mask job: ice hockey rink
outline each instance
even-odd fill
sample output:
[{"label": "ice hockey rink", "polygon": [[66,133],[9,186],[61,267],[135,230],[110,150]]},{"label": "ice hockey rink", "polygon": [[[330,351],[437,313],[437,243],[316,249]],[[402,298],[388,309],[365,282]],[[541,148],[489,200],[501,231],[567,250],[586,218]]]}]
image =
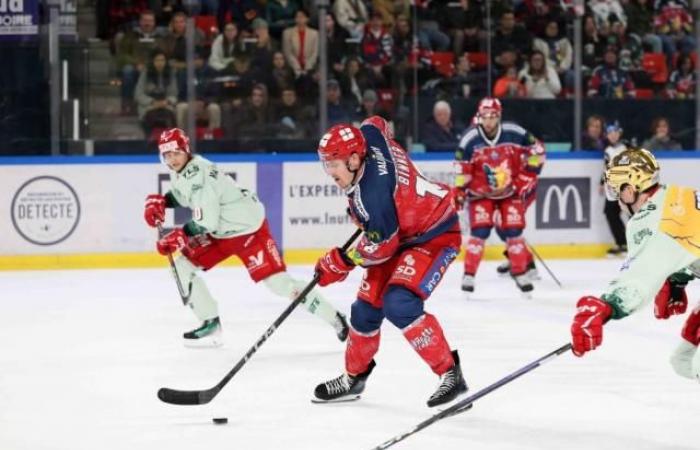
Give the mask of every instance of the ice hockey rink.
[{"label": "ice hockey rink", "polygon": [[[225,375],[284,309],[285,302],[250,282],[243,268],[221,268],[204,275],[219,303],[227,345],[218,349],[187,349],[181,344],[181,333],[197,325],[192,314],[182,306],[169,271],[164,269],[1,272],[0,357],[0,449],[122,450],[151,449],[370,449],[435,413],[424,405],[438,381],[392,325],[386,321],[376,367],[361,401],[338,404],[313,405],[310,400],[315,384],[342,373],[344,348],[329,327],[299,307],[209,405],[177,406],[161,403],[156,396],[158,388],[201,389],[213,386]],[[667,361],[678,340],[684,316],[658,322],[649,304],[641,313],[606,325],[604,346],[581,360],[567,353],[477,401],[473,409],[435,424],[393,447],[397,449],[637,449],[700,449],[700,384],[676,376]],[[460,264],[455,264],[426,307],[440,319],[451,346],[459,350],[471,394],[568,342],[568,331],[576,300],[584,293],[599,294],[616,272],[622,260],[550,261],[550,265],[565,286],[560,290],[540,266],[541,280],[531,300],[522,299],[510,280],[497,277],[494,261],[485,262],[479,271],[476,292],[468,301],[459,289]],[[348,313],[361,272],[357,269],[347,282],[323,290],[339,309]],[[291,267],[293,275],[310,280],[312,266]],[[700,285],[689,286],[691,305],[700,300]],[[212,417],[228,417],[228,425],[213,425]]]}]

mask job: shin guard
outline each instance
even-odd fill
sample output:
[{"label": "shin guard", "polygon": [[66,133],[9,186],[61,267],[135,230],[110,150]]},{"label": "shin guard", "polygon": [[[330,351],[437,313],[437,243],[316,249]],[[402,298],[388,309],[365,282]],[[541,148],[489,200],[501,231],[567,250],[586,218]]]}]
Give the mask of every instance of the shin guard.
[{"label": "shin guard", "polygon": [[525,242],[523,237],[516,237],[514,238],[508,238],[506,242],[507,248],[507,255],[511,265],[511,275],[522,275],[528,270],[528,266],[533,259],[532,255]]},{"label": "shin guard", "polygon": [[464,261],[464,273],[472,275],[475,275],[483,256],[485,240],[472,236],[467,242],[467,243]]},{"label": "shin guard", "polygon": [[453,358],[448,344],[444,336],[442,328],[435,317],[429,313],[425,313],[414,322],[402,330],[405,337],[414,349],[429,366],[434,373],[441,375],[451,368],[454,364]]},{"label": "shin guard", "polygon": [[346,372],[350,375],[354,376],[365,372],[368,368],[374,356],[377,352],[379,348],[380,338],[380,330],[378,329],[369,333],[360,333],[350,326],[345,355],[345,360]]}]

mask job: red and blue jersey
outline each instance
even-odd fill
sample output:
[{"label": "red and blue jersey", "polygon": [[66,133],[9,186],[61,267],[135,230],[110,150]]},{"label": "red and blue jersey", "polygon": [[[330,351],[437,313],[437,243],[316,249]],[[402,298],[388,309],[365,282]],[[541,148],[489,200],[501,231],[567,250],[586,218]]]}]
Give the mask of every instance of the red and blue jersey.
[{"label": "red and blue jersey", "polygon": [[500,199],[509,197],[516,194],[522,195],[532,189],[545,159],[545,154],[543,144],[526,130],[514,123],[503,122],[494,138],[488,138],[479,125],[471,126],[461,138],[456,154],[456,160],[459,164],[460,173],[467,176],[469,180],[466,186],[457,186],[466,188],[472,197]]},{"label": "red and blue jersey", "polygon": [[348,254],[356,263],[365,267],[382,263],[396,254],[399,250],[428,241],[451,229],[457,222],[457,215],[452,203],[452,194],[449,187],[426,179],[415,166],[406,153],[395,141],[387,139],[377,127],[371,124],[366,124],[359,128],[366,141],[367,153],[359,179],[348,192],[350,211],[365,231],[359,245]]}]

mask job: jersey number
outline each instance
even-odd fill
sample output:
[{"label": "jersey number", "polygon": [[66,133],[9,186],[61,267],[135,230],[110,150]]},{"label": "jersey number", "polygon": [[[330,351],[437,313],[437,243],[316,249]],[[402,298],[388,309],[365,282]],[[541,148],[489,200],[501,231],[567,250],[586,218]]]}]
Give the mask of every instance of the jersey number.
[{"label": "jersey number", "polygon": [[439,198],[443,198],[447,195],[448,191],[440,186],[436,184],[426,180],[419,176],[416,179],[416,193],[420,196],[424,198],[427,192],[434,195]]}]

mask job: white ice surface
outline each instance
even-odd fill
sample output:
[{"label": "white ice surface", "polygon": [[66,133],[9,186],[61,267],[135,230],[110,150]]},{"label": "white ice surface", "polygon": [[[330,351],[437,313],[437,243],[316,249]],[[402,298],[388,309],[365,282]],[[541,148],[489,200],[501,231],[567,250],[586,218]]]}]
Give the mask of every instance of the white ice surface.
[{"label": "white ice surface", "polygon": [[[424,405],[438,381],[390,323],[385,322],[376,368],[360,402],[319,406],[309,401],[315,384],[342,373],[344,349],[329,327],[299,307],[211,403],[203,406],[175,406],[162,403],[156,397],[157,388],[201,389],[213,386],[231,368],[283,310],[285,303],[249,280],[244,269],[222,267],[205,276],[220,305],[227,345],[219,349],[186,349],[179,340],[182,332],[197,325],[191,312],[183,308],[168,270],[125,270],[0,272],[0,449],[122,450],[157,449],[368,449],[409,428],[434,413]],[[700,450],[700,384],[676,376],[667,361],[678,340],[683,317],[658,322],[649,306],[632,317],[606,325],[604,346],[581,360],[566,353],[478,401],[470,412],[440,422],[394,446],[398,449],[485,449],[508,450],[575,449]],[[548,262],[566,287],[560,290],[540,267],[544,280],[537,283],[533,300],[522,300],[510,280],[496,277],[494,262],[484,263],[477,278],[477,292],[467,301],[459,290],[460,264],[455,264],[426,307],[440,319],[450,344],[460,351],[464,373],[472,393],[566,343],[575,301],[584,293],[599,294],[621,262],[617,260]],[[361,272],[357,269],[346,282],[323,290],[340,310],[348,312]],[[309,278],[312,268],[291,267],[294,276]],[[694,303],[700,296],[700,283],[688,288]],[[211,418],[228,416],[228,426],[213,425]]]}]

